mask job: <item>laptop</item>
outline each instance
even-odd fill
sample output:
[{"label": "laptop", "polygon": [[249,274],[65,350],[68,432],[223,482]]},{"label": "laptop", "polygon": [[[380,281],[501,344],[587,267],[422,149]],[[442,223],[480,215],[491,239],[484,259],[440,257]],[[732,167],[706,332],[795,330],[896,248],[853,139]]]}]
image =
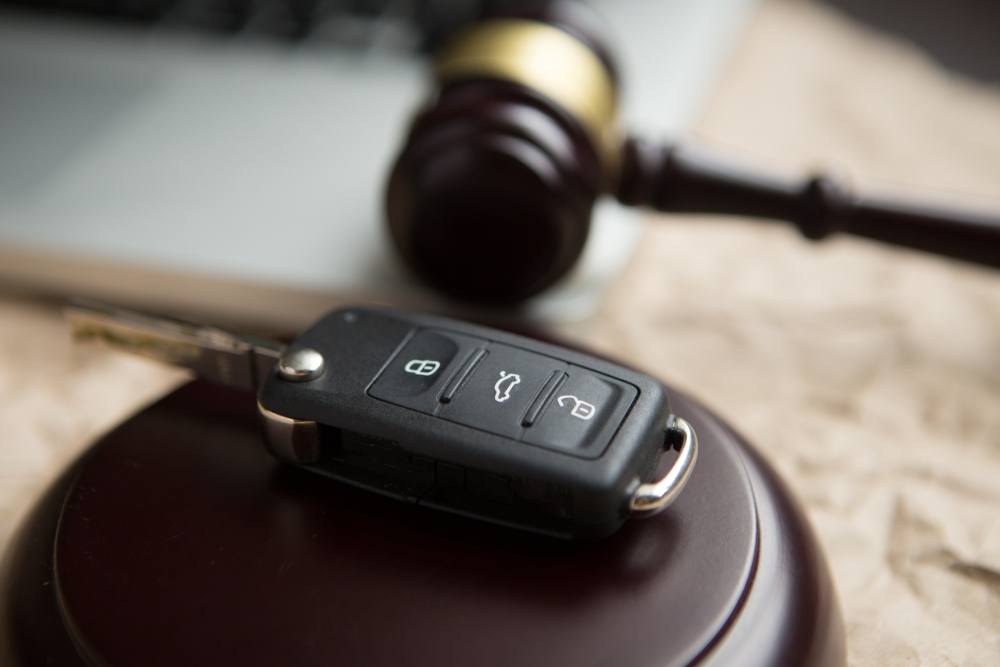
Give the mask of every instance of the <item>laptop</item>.
[{"label": "laptop", "polygon": [[[385,179],[413,112],[429,93],[428,52],[459,20],[469,20],[486,2],[306,1],[277,3],[198,0],[38,1],[0,2],[0,286],[7,290],[90,297],[212,321],[298,329],[338,303],[368,301],[408,307],[455,310],[407,273],[388,242],[381,209]],[[626,126],[652,138],[681,135],[697,113],[752,8],[755,0],[590,0],[595,10],[605,18],[624,81],[621,117]],[[521,314],[538,321],[572,322],[595,312],[606,288],[630,261],[641,229],[641,215],[606,201],[598,206],[588,246],[576,270],[555,288],[525,305]]]}]

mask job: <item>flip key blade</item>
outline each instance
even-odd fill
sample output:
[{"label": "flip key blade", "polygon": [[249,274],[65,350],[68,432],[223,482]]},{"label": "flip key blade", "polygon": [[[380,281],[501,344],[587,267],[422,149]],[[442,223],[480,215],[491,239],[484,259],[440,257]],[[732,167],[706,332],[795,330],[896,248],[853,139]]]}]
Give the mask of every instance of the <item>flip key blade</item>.
[{"label": "flip key blade", "polygon": [[151,316],[102,304],[80,301],[68,306],[65,312],[74,339],[81,341],[95,341],[116,349],[192,370],[202,378],[225,385],[255,391],[274,366],[284,349],[284,345],[270,340],[236,335],[213,327],[167,318]]}]

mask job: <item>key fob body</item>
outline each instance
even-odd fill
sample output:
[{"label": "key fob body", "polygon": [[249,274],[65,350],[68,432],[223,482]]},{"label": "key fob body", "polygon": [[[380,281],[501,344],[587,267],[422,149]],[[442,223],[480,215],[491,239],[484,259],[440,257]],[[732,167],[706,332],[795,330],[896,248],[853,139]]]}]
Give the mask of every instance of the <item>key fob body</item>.
[{"label": "key fob body", "polygon": [[610,535],[633,513],[637,490],[652,477],[663,452],[670,449],[670,409],[663,385],[646,375],[583,353],[501,331],[449,319],[370,308],[351,308],[329,313],[288,346],[289,353],[310,348],[319,352],[326,363],[317,378],[294,382],[273,371],[260,388],[258,403],[269,449],[279,458],[320,473],[397,499],[528,530],[566,538],[596,538]]}]

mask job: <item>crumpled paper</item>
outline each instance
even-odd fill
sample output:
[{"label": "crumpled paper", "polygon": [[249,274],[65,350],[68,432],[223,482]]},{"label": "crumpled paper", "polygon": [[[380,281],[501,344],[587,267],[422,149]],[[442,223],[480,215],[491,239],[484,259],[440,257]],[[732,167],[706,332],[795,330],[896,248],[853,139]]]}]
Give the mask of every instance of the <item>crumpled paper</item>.
[{"label": "crumpled paper", "polygon": [[[850,663],[860,665],[1000,665],[1000,273],[848,238],[812,245],[790,228],[742,220],[655,216],[636,257],[607,300],[598,318],[564,332],[665,378],[706,401],[754,442],[802,499],[831,565],[846,621]],[[913,46],[869,30],[811,2],[764,2],[729,64],[695,132],[703,143],[792,175],[820,164],[852,175],[857,189],[896,192],[1000,211],[1000,92],[947,72]]]}]

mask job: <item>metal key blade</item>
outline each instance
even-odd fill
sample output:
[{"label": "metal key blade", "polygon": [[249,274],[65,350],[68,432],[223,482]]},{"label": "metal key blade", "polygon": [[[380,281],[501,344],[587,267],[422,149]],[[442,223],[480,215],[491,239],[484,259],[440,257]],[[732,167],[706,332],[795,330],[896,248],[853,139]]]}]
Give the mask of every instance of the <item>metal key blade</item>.
[{"label": "metal key blade", "polygon": [[65,313],[74,339],[78,341],[94,341],[116,349],[192,370],[202,378],[225,385],[254,391],[274,366],[284,349],[284,345],[274,341],[233,334],[213,327],[162,317],[156,317],[128,310],[86,301],[76,301],[66,308]]}]

